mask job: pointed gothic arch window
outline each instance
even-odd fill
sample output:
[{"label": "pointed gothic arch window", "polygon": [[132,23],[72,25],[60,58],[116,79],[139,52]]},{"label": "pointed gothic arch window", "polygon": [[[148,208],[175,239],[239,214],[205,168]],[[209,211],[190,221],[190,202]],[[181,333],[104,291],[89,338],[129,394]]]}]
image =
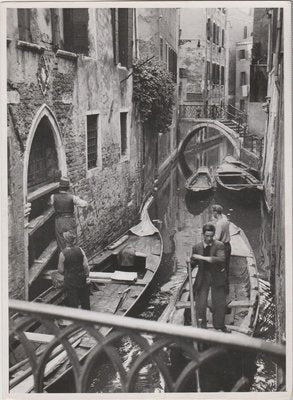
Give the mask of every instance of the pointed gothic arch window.
[{"label": "pointed gothic arch window", "polygon": [[41,186],[57,181],[59,176],[58,171],[58,160],[54,137],[47,117],[45,115],[41,120],[36,130],[30,151],[28,170],[28,190],[29,192],[36,189]]}]

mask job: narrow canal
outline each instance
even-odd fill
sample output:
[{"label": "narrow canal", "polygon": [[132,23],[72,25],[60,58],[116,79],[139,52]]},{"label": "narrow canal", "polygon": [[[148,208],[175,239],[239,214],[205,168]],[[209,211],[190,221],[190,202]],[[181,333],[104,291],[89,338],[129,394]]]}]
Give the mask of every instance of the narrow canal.
[{"label": "narrow canal", "polygon": [[[152,218],[161,221],[160,228],[164,244],[164,255],[152,296],[141,306],[141,312],[137,317],[153,320],[157,320],[186,275],[186,256],[194,244],[201,239],[201,226],[212,219],[211,210],[211,204],[219,204],[223,206],[225,214],[230,214],[230,220],[243,229],[248,238],[255,253],[260,276],[261,306],[259,321],[255,335],[266,340],[274,341],[274,307],[272,294],[269,282],[269,276],[270,262],[267,250],[270,246],[271,221],[267,214],[261,199],[252,205],[245,204],[245,198],[241,205],[215,191],[210,197],[196,200],[186,192],[184,186],[186,178],[183,174],[178,162],[173,168],[162,186],[158,191],[156,199],[149,212]],[[193,171],[200,165],[206,165],[212,169],[216,167],[227,154],[233,154],[233,148],[227,139],[215,132],[211,132],[211,135],[204,139],[197,134],[190,142],[186,149],[185,156],[187,163]],[[259,356],[251,366],[251,370],[255,374],[249,391],[275,391],[275,366],[267,359]],[[149,367],[141,376],[136,390],[142,392],[162,392],[163,388],[159,375]],[[92,391],[100,391],[98,382],[103,382],[103,392],[120,392],[119,381],[114,378],[105,385],[105,372],[92,384]],[[138,350],[128,342],[122,346],[121,351],[125,356],[125,363],[129,364],[134,360]]]}]

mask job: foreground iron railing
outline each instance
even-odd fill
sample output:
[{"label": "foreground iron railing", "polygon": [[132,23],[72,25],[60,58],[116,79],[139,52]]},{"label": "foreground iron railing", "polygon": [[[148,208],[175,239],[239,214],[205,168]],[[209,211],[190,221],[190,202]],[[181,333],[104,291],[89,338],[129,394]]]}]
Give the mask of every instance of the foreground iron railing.
[{"label": "foreground iron railing", "polygon": [[[278,366],[281,370],[285,371],[285,346],[266,342],[259,339],[184,326],[163,323],[69,308],[58,306],[13,300],[9,301],[10,314],[17,313],[18,317],[10,320],[10,393],[16,393],[33,391],[37,392],[52,391],[72,392],[107,391],[107,386],[96,388],[97,378],[102,385],[110,375],[116,382],[116,391],[125,392],[137,392],[144,391],[140,385],[147,368],[154,381],[154,374],[162,391],[171,392],[183,392],[187,382],[195,380],[195,370],[203,375],[201,371],[211,364],[220,363],[219,358],[226,354],[241,354],[240,358],[247,354],[267,354]],[[170,354],[176,349],[186,361],[174,374]],[[249,379],[242,373],[229,389],[233,391],[242,391],[247,385]],[[42,343],[38,348],[30,336],[34,335],[31,331],[44,332],[36,340]],[[61,320],[66,320],[71,323],[65,328],[60,328],[58,324]],[[127,352],[121,348],[121,343],[125,343],[127,339]],[[58,384],[61,376],[64,382],[61,390]],[[278,390],[285,390],[285,382]],[[16,355],[22,353],[22,358],[18,360]],[[48,334],[52,335],[46,344]],[[71,367],[71,374],[65,373]],[[131,354],[130,361],[125,355]],[[109,372],[109,364],[112,372]],[[200,387],[199,381],[196,387]]]}]

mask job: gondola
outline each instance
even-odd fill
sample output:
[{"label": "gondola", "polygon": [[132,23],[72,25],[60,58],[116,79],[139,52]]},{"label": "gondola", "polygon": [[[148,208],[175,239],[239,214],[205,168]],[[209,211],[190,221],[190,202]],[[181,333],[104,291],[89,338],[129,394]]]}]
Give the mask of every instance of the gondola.
[{"label": "gondola", "polygon": [[222,163],[216,170],[214,175],[217,186],[223,193],[231,195],[236,199],[250,202],[256,200],[263,189],[263,186],[259,180],[249,173],[241,168],[240,168],[228,163]]},{"label": "gondola", "polygon": [[[162,238],[159,231],[153,224],[148,214],[148,209],[153,199],[152,196],[145,204],[141,213],[141,222],[132,228],[116,241],[89,260],[91,268],[90,275],[92,290],[96,285],[98,290],[93,290],[90,297],[91,311],[109,313],[122,316],[130,315],[139,306],[139,302],[146,293],[154,279],[161,262],[163,249]],[[56,370],[45,381],[45,390],[49,392],[55,392],[60,380],[65,379],[70,375],[72,369],[66,358],[57,364]],[[25,364],[15,373],[10,378],[10,393],[17,393],[31,392],[33,388],[33,378],[31,374],[22,381],[14,378],[29,367]],[[84,360],[97,343],[84,332],[84,334],[77,334],[75,346],[79,360]],[[110,328],[102,327],[99,332],[105,335],[109,333]],[[49,279],[51,275],[57,273],[55,270],[47,273]],[[66,326],[66,320],[63,320],[64,326]]]},{"label": "gondola", "polygon": [[233,165],[246,171],[252,175],[256,178],[259,179],[259,171],[256,169],[251,167],[242,161],[238,160],[234,157],[232,155],[228,155],[223,159],[223,163],[228,163]]},{"label": "gondola", "polygon": [[[232,249],[230,265],[229,282],[229,294],[227,298],[227,312],[225,316],[225,324],[231,331],[231,335],[243,335],[252,336],[255,330],[258,318],[259,310],[259,285],[257,268],[255,256],[248,240],[244,232],[238,227],[230,222],[231,247]],[[174,324],[186,325],[190,322],[186,316],[188,311],[190,311],[189,291],[189,280],[187,275],[175,294],[170,300],[168,305],[162,314],[159,321]],[[221,374],[227,375],[227,371],[224,370],[224,366],[218,360],[216,363],[212,362],[207,364],[199,374],[200,386],[203,387],[206,380],[212,381],[211,371],[217,366],[216,377],[217,382],[221,381]],[[213,331],[212,320],[211,295],[210,293],[208,298],[207,319],[207,331]],[[231,351],[227,357],[230,363],[242,357],[238,354],[232,356]],[[197,273],[197,267],[192,272],[194,283]]]},{"label": "gondola", "polygon": [[189,177],[186,182],[185,187],[189,192],[194,193],[199,193],[212,191],[210,190],[213,189],[213,179],[210,173],[209,168],[205,166],[202,166],[198,168],[196,172]]}]

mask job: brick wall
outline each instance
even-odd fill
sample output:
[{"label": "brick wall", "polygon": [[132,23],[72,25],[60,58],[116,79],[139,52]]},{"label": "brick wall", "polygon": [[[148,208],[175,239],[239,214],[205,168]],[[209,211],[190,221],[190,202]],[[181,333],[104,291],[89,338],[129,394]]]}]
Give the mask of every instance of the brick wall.
[{"label": "brick wall", "polygon": [[[46,44],[43,40],[42,30],[49,31],[50,19],[44,10],[35,9],[33,14],[35,43],[47,47],[43,55],[29,50],[18,49],[16,43],[18,36],[16,12],[12,10],[9,15],[10,23],[9,35],[12,40],[8,48],[8,58],[9,64],[8,77],[9,107],[11,115],[8,122],[11,134],[10,145],[10,170],[11,200],[9,206],[9,282],[10,296],[24,298],[24,277],[28,267],[23,212],[23,152],[25,152],[27,139],[36,113],[45,104],[49,107],[58,124],[69,177],[72,183],[72,191],[89,202],[89,207],[76,212],[78,227],[79,242],[90,256],[119,235],[136,220],[139,207],[142,199],[140,174],[141,156],[140,130],[133,115],[132,104],[132,82],[131,78],[120,84],[120,80],[130,72],[115,66],[113,60],[112,29],[109,9],[90,10],[90,20],[96,18],[97,32],[91,31],[89,37],[91,49],[97,49],[95,56],[89,57],[80,56],[75,60],[57,57],[48,38]],[[86,115],[89,111],[99,113],[102,144],[102,167],[88,172],[86,162]],[[122,159],[120,155],[120,111],[127,111],[129,120],[129,157]],[[36,77],[43,63],[45,59],[45,68],[48,74],[47,90],[44,95]]]}]

